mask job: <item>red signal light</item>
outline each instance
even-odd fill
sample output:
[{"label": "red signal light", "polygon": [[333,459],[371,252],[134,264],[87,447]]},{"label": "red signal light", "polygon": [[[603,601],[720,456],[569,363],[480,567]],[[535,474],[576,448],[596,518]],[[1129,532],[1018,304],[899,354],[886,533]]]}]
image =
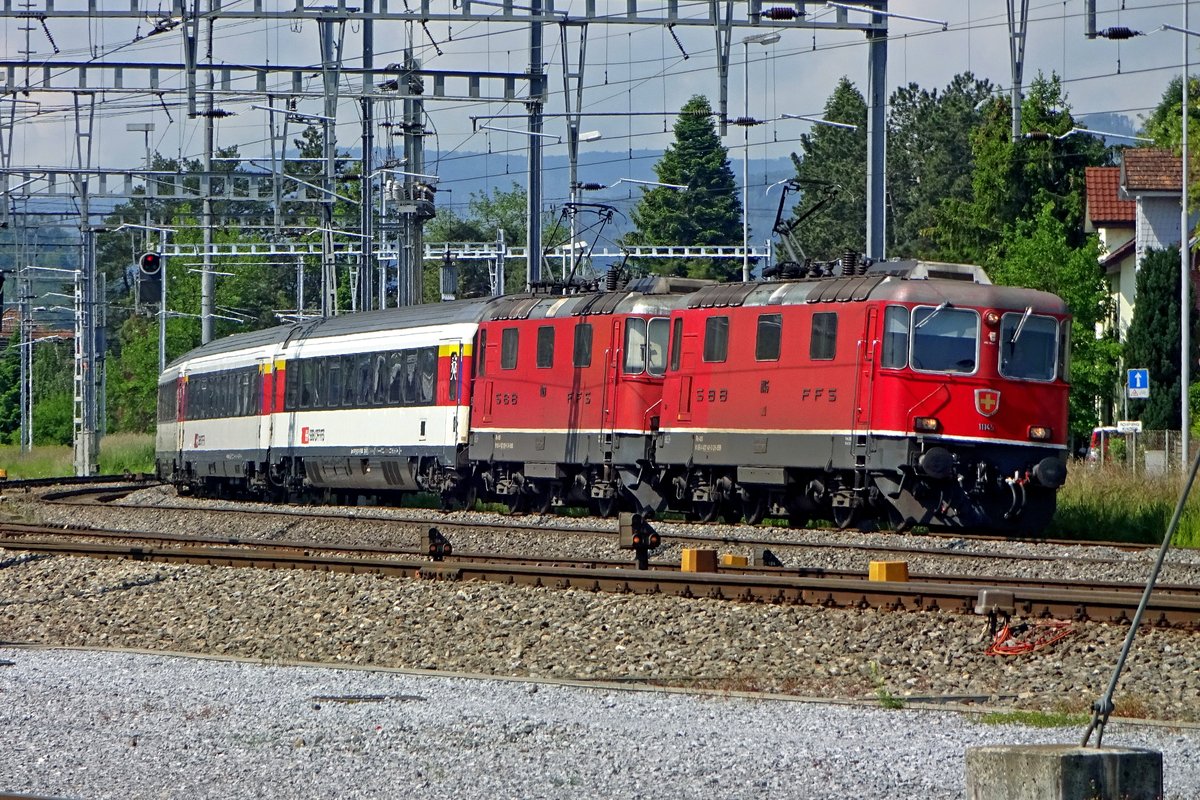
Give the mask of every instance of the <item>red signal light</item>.
[{"label": "red signal light", "polygon": [[162,258],[160,254],[155,252],[147,252],[140,257],[139,264],[141,272],[145,275],[156,275],[160,273],[162,265]]}]

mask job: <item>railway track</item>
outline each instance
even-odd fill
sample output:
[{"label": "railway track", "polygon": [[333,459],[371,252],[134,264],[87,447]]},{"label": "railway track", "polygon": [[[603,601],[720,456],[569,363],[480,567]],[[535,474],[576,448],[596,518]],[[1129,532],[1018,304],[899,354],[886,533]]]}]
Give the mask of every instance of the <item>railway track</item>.
[{"label": "railway track", "polygon": [[[455,519],[438,511],[427,514],[379,514],[357,507],[334,511],[292,506],[281,508],[202,506],[174,506],[130,504],[124,507],[151,510],[158,514],[226,516],[248,515],[264,519],[278,519],[284,528],[308,520],[348,521],[400,528],[435,525],[446,533],[488,531],[509,533],[520,532],[542,535],[616,537],[616,521],[590,525],[525,522],[522,516],[508,517],[502,525]],[[683,546],[735,546],[781,550],[787,548],[852,551],[891,557],[943,557],[953,559],[981,559],[1051,563],[1063,561],[1063,555],[971,551],[935,546],[905,545],[899,538],[896,544],[850,544],[835,541],[789,540],[767,536],[727,536],[703,531],[696,532],[674,531],[667,538]],[[75,488],[42,495],[47,502],[89,505],[112,503],[145,485],[140,484],[131,487]],[[1151,546],[1117,542],[1038,539],[1037,544],[1057,545],[1139,552]],[[997,542],[1020,541],[999,537],[952,533],[930,533],[931,541]],[[1071,561],[1100,565],[1119,565],[1122,559],[1101,556],[1073,555]]]},{"label": "railway track", "polygon": [[[564,589],[701,597],[728,600],[909,611],[932,610],[974,613],[981,589],[999,589],[1011,594],[1012,610],[1022,616],[1122,623],[1130,619],[1143,590],[1136,584],[1057,582],[1035,579],[913,575],[908,582],[869,581],[863,573],[848,571],[737,567],[710,573],[681,572],[675,564],[652,562],[651,570],[635,570],[630,563],[603,559],[563,560],[480,553],[455,555],[451,560],[435,562],[415,548],[336,546],[321,542],[271,542],[106,530],[75,530],[9,523],[0,525],[0,543],[9,549],[45,555],[127,559],[150,562],[276,569],[303,569],[453,581],[488,581]],[[1194,586],[1170,585],[1161,587],[1152,596],[1146,619],[1153,626],[1200,628],[1200,589]]]}]

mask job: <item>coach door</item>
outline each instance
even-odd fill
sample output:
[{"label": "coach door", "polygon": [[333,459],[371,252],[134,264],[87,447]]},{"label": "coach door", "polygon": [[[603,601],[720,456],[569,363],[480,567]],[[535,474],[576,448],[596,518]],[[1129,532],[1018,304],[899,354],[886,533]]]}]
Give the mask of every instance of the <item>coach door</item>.
[{"label": "coach door", "polygon": [[602,382],[600,427],[601,431],[601,438],[607,457],[611,454],[612,443],[616,425],[621,367],[622,318],[612,318],[610,326],[610,336],[604,359],[604,378]]},{"label": "coach door", "polygon": [[872,424],[873,398],[872,383],[876,367],[879,338],[877,333],[878,311],[877,307],[870,307],[867,312],[861,337],[858,343],[854,397],[855,403],[854,429],[856,434],[869,433]]}]

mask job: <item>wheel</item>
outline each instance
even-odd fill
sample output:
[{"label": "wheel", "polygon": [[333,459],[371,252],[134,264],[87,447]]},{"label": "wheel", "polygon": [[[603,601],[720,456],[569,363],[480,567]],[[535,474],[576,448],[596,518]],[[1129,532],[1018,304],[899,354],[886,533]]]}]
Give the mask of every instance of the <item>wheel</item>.
[{"label": "wheel", "polygon": [[515,494],[509,495],[504,499],[512,514],[522,514],[527,513],[531,499],[523,492],[518,492]]},{"label": "wheel", "polygon": [[693,521],[708,523],[714,522],[717,518],[720,509],[718,503],[714,501],[693,501],[691,514],[689,515]]},{"label": "wheel", "polygon": [[533,484],[535,491],[528,496],[528,507],[531,512],[537,514],[547,514],[551,511],[554,492],[553,491],[553,485],[549,482],[540,482]]},{"label": "wheel", "polygon": [[454,511],[469,510],[473,508],[476,502],[477,492],[475,485],[471,481],[459,485],[454,489],[441,494],[441,506],[443,511]]},{"label": "wheel", "polygon": [[751,490],[748,498],[744,503],[744,515],[746,524],[753,525],[757,525],[761,523],[766,516],[767,504],[767,492],[759,490]]},{"label": "wheel", "polygon": [[615,496],[606,498],[593,498],[590,503],[591,510],[594,515],[605,518],[611,517],[615,515],[619,507],[619,498]]},{"label": "wheel", "polygon": [[836,527],[840,530],[845,530],[855,525],[859,516],[859,508],[851,506],[833,506],[831,510],[833,521]]},{"label": "wheel", "polygon": [[741,522],[743,517],[742,503],[727,503],[721,505],[720,512],[720,518],[727,524],[737,524]]}]

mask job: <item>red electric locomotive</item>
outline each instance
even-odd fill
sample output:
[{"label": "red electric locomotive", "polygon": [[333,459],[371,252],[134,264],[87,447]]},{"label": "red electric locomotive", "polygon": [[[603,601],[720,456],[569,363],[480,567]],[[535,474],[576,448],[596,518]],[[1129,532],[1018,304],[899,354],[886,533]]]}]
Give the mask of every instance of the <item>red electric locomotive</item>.
[{"label": "red electric locomotive", "polygon": [[1066,473],[1068,313],[1064,302],[1054,294],[992,285],[977,267],[909,261],[877,263],[859,274],[808,280],[714,286],[698,290],[671,318],[670,350],[655,457],[666,501],[703,519],[786,515],[796,524],[823,517],[843,526],[882,517],[903,528],[914,524],[1037,533],[1048,523]]},{"label": "red electric locomotive", "polygon": [[526,295],[499,298],[485,309],[476,340],[476,361],[469,456],[476,463],[482,490],[519,508],[545,512],[553,505],[585,503],[601,516],[611,516],[628,493],[642,506],[660,506],[651,470],[653,435],[657,428],[667,358],[668,316],[683,303],[687,294],[710,282],[662,277],[638,279],[623,291],[560,296]]}]

